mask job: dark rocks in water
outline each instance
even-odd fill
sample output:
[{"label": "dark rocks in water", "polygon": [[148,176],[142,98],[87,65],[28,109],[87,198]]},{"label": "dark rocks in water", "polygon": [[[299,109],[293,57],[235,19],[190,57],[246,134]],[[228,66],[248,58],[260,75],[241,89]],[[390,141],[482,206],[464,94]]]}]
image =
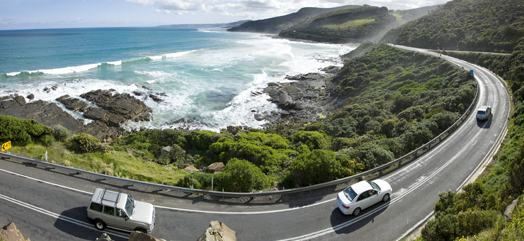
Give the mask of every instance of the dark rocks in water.
[{"label": "dark rocks in water", "polygon": [[276,104],[281,110],[263,117],[267,120],[275,120],[274,123],[290,121],[305,123],[315,121],[322,115],[327,115],[335,109],[332,99],[337,98],[329,95],[336,86],[331,83],[332,76],[316,73],[311,73],[307,74],[302,74],[294,76],[286,76],[285,79],[292,80],[296,80],[295,82],[285,83],[270,83],[264,90],[271,98],[268,100]]},{"label": "dark rocks in water", "polygon": [[289,80],[306,80],[315,81],[322,80],[325,76],[319,73],[309,73],[307,74],[302,74],[294,76],[286,76],[285,78]]},{"label": "dark rocks in water", "polygon": [[157,102],[158,103],[165,101],[163,100],[156,95],[152,94],[149,94],[149,97],[153,99],[153,101]]},{"label": "dark rocks in water", "polygon": [[230,133],[234,135],[248,131],[249,131],[249,127],[245,126],[227,126],[226,130]]},{"label": "dark rocks in water", "polygon": [[[135,98],[129,94],[113,94],[114,90],[96,90],[86,93],[82,94],[81,97],[96,104],[97,106],[114,115],[120,117],[124,120],[143,121],[151,121],[151,116],[152,110],[148,107],[141,101]],[[101,117],[99,111],[98,114],[93,112],[93,115],[97,114],[97,116]],[[114,122],[123,123],[118,120],[112,121]]]},{"label": "dark rocks in water", "polygon": [[75,111],[84,112],[87,110],[88,105],[89,104],[77,98],[70,98],[70,96],[69,95],[65,95],[55,99],[58,101],[63,104],[67,109]]},{"label": "dark rocks in water", "polygon": [[29,95],[28,94],[26,98],[30,100],[32,100],[36,97],[33,96],[35,95],[31,93]]},{"label": "dark rocks in water", "polygon": [[142,96],[142,93],[137,91],[133,91],[132,93],[137,96]]},{"label": "dark rocks in water", "polygon": [[318,69],[326,73],[333,74],[337,73],[340,69],[340,67],[334,66],[329,66],[324,68]]},{"label": "dark rocks in water", "polygon": [[59,124],[68,129],[73,134],[87,133],[92,135],[104,142],[110,142],[119,137],[125,135],[130,134],[130,132],[124,129],[117,127],[111,127],[100,121],[94,121],[85,126],[83,120],[77,120],[68,113],[66,112],[56,104],[47,102],[40,100],[28,103],[26,103],[25,98],[21,96],[14,96],[14,98],[7,99],[0,102],[0,114],[12,116],[25,119],[33,119],[46,126],[52,126],[56,124]]},{"label": "dark rocks in water", "polygon": [[261,121],[264,120],[264,115],[262,114],[256,113],[255,115],[254,113],[254,117],[257,121]]}]

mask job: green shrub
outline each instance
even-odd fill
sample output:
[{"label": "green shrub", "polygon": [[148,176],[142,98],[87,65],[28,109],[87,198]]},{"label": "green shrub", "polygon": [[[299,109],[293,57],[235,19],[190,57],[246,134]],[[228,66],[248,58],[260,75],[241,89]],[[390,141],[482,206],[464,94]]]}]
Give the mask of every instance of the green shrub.
[{"label": "green shrub", "polygon": [[55,142],[55,138],[51,135],[43,135],[39,137],[39,141],[45,146],[52,146]]},{"label": "green shrub", "polygon": [[11,141],[13,145],[25,146],[25,145],[33,143],[33,140],[39,140],[40,136],[48,135],[53,133],[53,129],[49,127],[43,125],[34,120],[28,120],[4,115],[0,115],[0,142],[4,142]]},{"label": "green shrub", "polygon": [[247,192],[251,190],[260,190],[265,189],[270,187],[270,183],[269,179],[258,167],[251,163],[245,160],[240,160],[233,157],[227,164],[223,171],[214,175],[217,182],[217,187],[219,190],[224,189],[224,191],[237,192]]},{"label": "green shrub", "polygon": [[66,141],[71,135],[70,131],[66,128],[59,124],[56,124],[52,126],[53,130],[53,135],[56,140],[62,142]]},{"label": "green shrub", "polygon": [[310,150],[317,149],[325,149],[329,148],[330,144],[328,137],[325,133],[321,133],[314,131],[301,131],[299,132],[294,134],[292,137],[294,143],[297,144],[299,143],[308,145],[308,146]]},{"label": "green shrub", "polygon": [[[306,152],[298,156],[296,160],[289,166],[288,180],[285,185],[293,185],[291,184],[302,186],[312,185],[329,181],[334,180],[335,177],[341,177],[341,165],[333,151],[316,149],[310,152]],[[289,188],[293,188],[295,186],[286,186]],[[289,182],[289,179],[293,179],[294,181]]]},{"label": "green shrub", "polygon": [[69,140],[68,147],[72,150],[78,152],[83,152],[87,153],[99,151],[101,152],[105,152],[106,150],[105,148],[97,138],[89,134],[83,133],[79,135],[75,135],[70,139]]},{"label": "green shrub", "polygon": [[368,170],[389,162],[394,160],[394,154],[390,151],[381,146],[374,144],[370,143],[366,143],[357,148],[345,151],[338,152],[345,155],[351,159],[355,159],[356,161],[365,165],[365,169]]},{"label": "green shrub", "polygon": [[190,149],[196,149],[202,151],[207,151],[212,143],[213,143],[212,138],[213,136],[217,135],[217,133],[210,131],[203,131],[195,130],[197,131],[193,131],[186,136],[187,144],[188,144]]}]

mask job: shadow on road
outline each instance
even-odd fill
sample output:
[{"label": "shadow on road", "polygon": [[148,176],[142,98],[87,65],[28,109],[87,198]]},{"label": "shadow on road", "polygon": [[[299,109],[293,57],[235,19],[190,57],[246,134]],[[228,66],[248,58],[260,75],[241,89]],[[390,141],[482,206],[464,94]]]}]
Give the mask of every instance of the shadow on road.
[{"label": "shadow on road", "polygon": [[[95,229],[94,224],[87,216],[86,212],[88,207],[84,206],[67,210],[61,213],[59,217],[55,222],[54,227],[63,232],[78,238],[88,240],[95,240],[101,236],[103,232],[108,230],[100,231]],[[112,240],[122,241],[126,241],[129,239],[125,239],[108,233]],[[130,233],[122,233],[124,232],[110,230],[112,232],[118,233],[121,235],[128,236]]]},{"label": "shadow on road", "polygon": [[491,116],[487,119],[489,120],[477,120],[477,126],[480,128],[489,129],[492,123],[492,113]]},{"label": "shadow on road", "polygon": [[330,219],[335,233],[340,234],[346,234],[351,233],[363,227],[369,223],[373,223],[375,217],[376,217],[386,210],[389,206],[390,201],[386,202],[380,202],[362,211],[359,216],[356,217],[351,215],[345,216],[335,205],[335,209],[332,212]]}]

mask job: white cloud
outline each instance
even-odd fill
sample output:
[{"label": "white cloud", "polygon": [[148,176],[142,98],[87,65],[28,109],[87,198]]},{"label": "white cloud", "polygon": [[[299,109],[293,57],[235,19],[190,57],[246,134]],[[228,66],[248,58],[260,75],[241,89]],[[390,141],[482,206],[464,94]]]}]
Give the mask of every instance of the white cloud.
[{"label": "white cloud", "polygon": [[166,14],[171,14],[171,11],[167,10],[165,10],[155,9],[156,12]]},{"label": "white cloud", "polygon": [[324,8],[335,7],[343,5],[361,5],[366,4],[380,7],[385,6],[391,9],[409,9],[445,3],[448,0],[421,0],[417,1],[407,0],[125,0],[128,2],[154,7],[160,11],[175,11],[177,15],[182,15],[195,12],[216,13],[226,16],[248,17],[251,19],[259,19],[279,16],[295,12],[304,7],[315,7]]},{"label": "white cloud", "polygon": [[14,21],[11,19],[4,19],[0,18],[0,25],[8,25],[13,23]]}]

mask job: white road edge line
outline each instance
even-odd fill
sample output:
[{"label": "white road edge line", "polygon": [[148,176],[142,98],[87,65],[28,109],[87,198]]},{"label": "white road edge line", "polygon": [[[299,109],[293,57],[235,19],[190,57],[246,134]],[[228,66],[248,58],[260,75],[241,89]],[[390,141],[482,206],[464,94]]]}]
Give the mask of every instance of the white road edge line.
[{"label": "white road edge line", "polygon": [[[7,201],[12,203],[38,212],[54,218],[60,220],[64,221],[81,226],[88,229],[96,231],[101,231],[92,227],[92,224],[88,223],[55,213],[47,210],[16,199],[0,194],[0,199]],[[111,234],[109,235],[120,237],[125,239],[129,238],[129,236],[125,236],[121,234],[112,232],[108,230],[104,230],[104,232]]]}]

